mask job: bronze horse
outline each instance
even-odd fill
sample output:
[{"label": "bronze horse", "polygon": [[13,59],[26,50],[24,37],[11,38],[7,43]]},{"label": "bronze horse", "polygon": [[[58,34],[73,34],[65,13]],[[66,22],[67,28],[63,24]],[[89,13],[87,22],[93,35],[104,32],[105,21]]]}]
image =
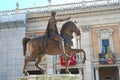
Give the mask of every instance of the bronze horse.
[{"label": "bronze horse", "polygon": [[30,51],[30,57],[25,57],[24,62],[23,74],[24,73],[26,74],[27,73],[26,66],[28,62],[32,60],[36,57],[38,58],[35,64],[35,66],[39,69],[40,69],[41,73],[44,74],[44,72],[39,66],[38,64],[41,62],[42,57],[46,55],[46,54],[51,55],[61,55],[65,58],[66,62],[67,62],[65,71],[66,73],[70,73],[69,68],[68,70],[70,56],[74,54],[76,54],[82,52],[83,52],[84,58],[83,56],[83,61],[81,62],[85,63],[86,57],[85,51],[82,49],[71,49],[72,44],[73,44],[72,40],[73,36],[73,32],[77,34],[78,35],[80,35],[80,31],[74,23],[75,22],[69,21],[64,24],[63,25],[61,30],[60,35],[64,40],[65,44],[65,48],[64,48],[66,53],[66,57],[64,54],[63,56],[63,51],[61,51],[61,50],[58,43],[59,43],[59,42],[51,40],[52,39],[48,39],[46,43],[44,38],[45,38],[44,34],[43,36],[39,36],[32,39],[27,38],[23,38],[23,55],[26,56],[27,44],[28,42],[29,53]]}]

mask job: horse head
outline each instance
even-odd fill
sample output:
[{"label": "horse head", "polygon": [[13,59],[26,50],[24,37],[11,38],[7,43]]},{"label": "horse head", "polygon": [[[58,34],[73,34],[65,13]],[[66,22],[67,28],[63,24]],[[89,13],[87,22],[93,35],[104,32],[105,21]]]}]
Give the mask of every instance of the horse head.
[{"label": "horse head", "polygon": [[69,21],[65,23],[64,23],[61,30],[61,34],[65,34],[72,35],[73,32],[77,34],[78,35],[80,35],[80,31],[73,21]]},{"label": "horse head", "polygon": [[73,33],[73,32],[77,34],[77,36],[80,35],[80,31],[75,23],[71,21],[69,21],[71,28],[70,29],[72,33]]},{"label": "horse head", "polygon": [[77,26],[76,26],[74,22],[70,21],[69,21],[65,23],[64,23],[61,29],[61,34],[60,34],[62,38],[63,36],[65,43],[66,43],[70,46],[74,45],[73,44],[72,40],[73,36],[73,32],[74,33],[78,35],[80,35],[80,31]]}]

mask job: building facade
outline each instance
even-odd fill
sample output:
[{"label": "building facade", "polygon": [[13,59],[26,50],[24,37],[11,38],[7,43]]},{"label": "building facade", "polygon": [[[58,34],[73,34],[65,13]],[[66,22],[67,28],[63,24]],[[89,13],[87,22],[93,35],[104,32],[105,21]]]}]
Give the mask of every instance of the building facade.
[{"label": "building facade", "polygon": [[[23,58],[21,52],[22,54],[22,48],[21,46],[19,50],[12,47],[9,50],[10,43],[14,44],[13,40],[9,40],[9,41],[5,38],[13,38],[13,35],[17,37],[15,37],[15,42],[20,42],[21,38],[25,36],[31,38],[32,38],[39,35],[44,35],[50,15],[50,13],[49,9],[50,9],[57,12],[57,18],[71,17],[71,20],[75,22],[81,32],[81,36],[77,37],[75,36],[74,40],[73,38],[74,44],[73,48],[81,48],[85,50],[87,59],[85,64],[81,64],[82,58],[82,54],[77,54],[75,60],[76,64],[70,66],[70,71],[74,74],[78,74],[82,75],[84,80],[119,80],[120,78],[120,44],[119,46],[120,40],[120,1],[118,0],[101,0],[99,1],[84,1],[79,3],[65,4],[53,6],[41,7],[27,9],[21,9],[17,8],[15,11],[0,13],[1,17],[0,29],[1,36],[0,40],[1,40],[0,48],[1,56],[2,54],[1,60],[3,60],[7,63],[4,63],[0,65],[1,69],[0,74],[0,78],[3,80],[7,80],[7,78],[5,77],[14,76],[16,73],[16,76],[22,76]],[[61,55],[53,56],[46,55],[43,59],[43,60],[40,64],[40,65],[45,72],[45,74],[64,74],[64,71],[65,67],[63,64],[62,66]],[[32,60],[34,61],[28,63],[27,68],[30,74],[40,74],[38,69],[34,67],[35,60]],[[22,20],[20,17],[11,21],[11,17],[14,15],[19,15],[19,17],[22,13]],[[18,67],[17,60],[15,59],[17,54],[16,52],[20,52],[19,56],[20,55],[18,59],[19,63],[20,66]],[[61,28],[61,26],[65,23],[63,22],[57,24],[59,31]],[[9,61],[11,62],[10,66],[14,67],[9,69]],[[19,72],[21,69],[21,72],[17,73],[16,69],[18,70],[19,67]],[[10,73],[11,71],[15,71],[13,73],[9,75],[9,71]],[[22,31],[18,34],[15,34],[18,32],[17,30]],[[16,32],[16,33],[12,34],[13,32],[13,28]],[[17,43],[12,46],[21,45]],[[14,56],[10,56],[10,51],[12,55]],[[4,66],[5,70],[1,68]],[[13,80],[18,77],[12,78],[14,79],[9,80]],[[19,36],[19,40],[17,40],[18,38]],[[29,56],[29,52],[27,55]],[[12,26],[17,25],[14,27]],[[12,35],[8,34],[11,33]],[[2,58],[4,57],[5,59]],[[10,60],[8,59],[11,58]]]},{"label": "building facade", "polygon": [[24,61],[23,62],[24,58],[22,52],[22,48],[21,41],[22,39],[25,35],[25,17],[27,17],[23,14],[19,14],[19,15],[2,16],[0,16],[0,21],[1,19],[0,26],[0,80],[17,80],[18,77],[23,76],[21,70],[22,70]]}]

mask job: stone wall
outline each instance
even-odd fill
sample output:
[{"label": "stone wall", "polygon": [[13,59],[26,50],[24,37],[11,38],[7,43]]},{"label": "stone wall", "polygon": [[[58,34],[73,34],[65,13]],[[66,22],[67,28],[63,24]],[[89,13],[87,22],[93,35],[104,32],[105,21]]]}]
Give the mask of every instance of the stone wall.
[{"label": "stone wall", "polygon": [[23,76],[22,74],[23,62],[24,59],[22,58],[24,58],[22,52],[22,39],[25,35],[25,29],[24,27],[20,27],[18,28],[2,29],[0,31],[0,80],[17,80],[17,78]]}]

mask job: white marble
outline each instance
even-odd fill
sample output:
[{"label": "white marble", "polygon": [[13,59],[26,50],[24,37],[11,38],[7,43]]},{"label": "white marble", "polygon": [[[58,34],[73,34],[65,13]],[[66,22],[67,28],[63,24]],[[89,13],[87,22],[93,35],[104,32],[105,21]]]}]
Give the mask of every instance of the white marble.
[{"label": "white marble", "polygon": [[77,75],[73,74],[75,75],[69,74],[58,74],[60,75],[56,74],[58,75],[32,75],[24,77],[19,78],[18,80],[82,80],[82,76],[81,75]]},{"label": "white marble", "polygon": [[22,71],[23,63],[22,48],[22,39],[25,35],[25,28],[23,28],[19,27],[21,28],[11,29],[13,28],[9,29],[0,30],[0,33],[3,33],[1,34],[0,35],[0,55],[1,53],[0,58],[1,63],[0,66],[0,80],[16,80],[18,77],[23,76]]},{"label": "white marble", "polygon": [[46,70],[46,74],[49,75],[55,74],[53,72],[55,71],[53,71],[54,67],[53,61],[54,63],[53,59],[53,56],[50,55],[46,55],[47,63]]},{"label": "white marble", "polygon": [[13,15],[7,16],[9,15],[1,16],[0,17],[0,22],[12,21],[23,20],[25,21],[26,15],[27,14],[15,14],[17,15]]},{"label": "white marble", "polygon": [[92,63],[92,55],[91,57],[92,52],[91,48],[92,46],[91,39],[90,35],[91,36],[90,30],[91,30],[90,26],[88,25],[84,26],[82,26],[82,30],[83,30],[81,41],[82,39],[82,47],[80,48],[83,48],[85,50],[86,54],[86,62],[85,62],[83,70],[84,70],[84,80],[94,80],[93,75],[93,69],[91,61]]}]

